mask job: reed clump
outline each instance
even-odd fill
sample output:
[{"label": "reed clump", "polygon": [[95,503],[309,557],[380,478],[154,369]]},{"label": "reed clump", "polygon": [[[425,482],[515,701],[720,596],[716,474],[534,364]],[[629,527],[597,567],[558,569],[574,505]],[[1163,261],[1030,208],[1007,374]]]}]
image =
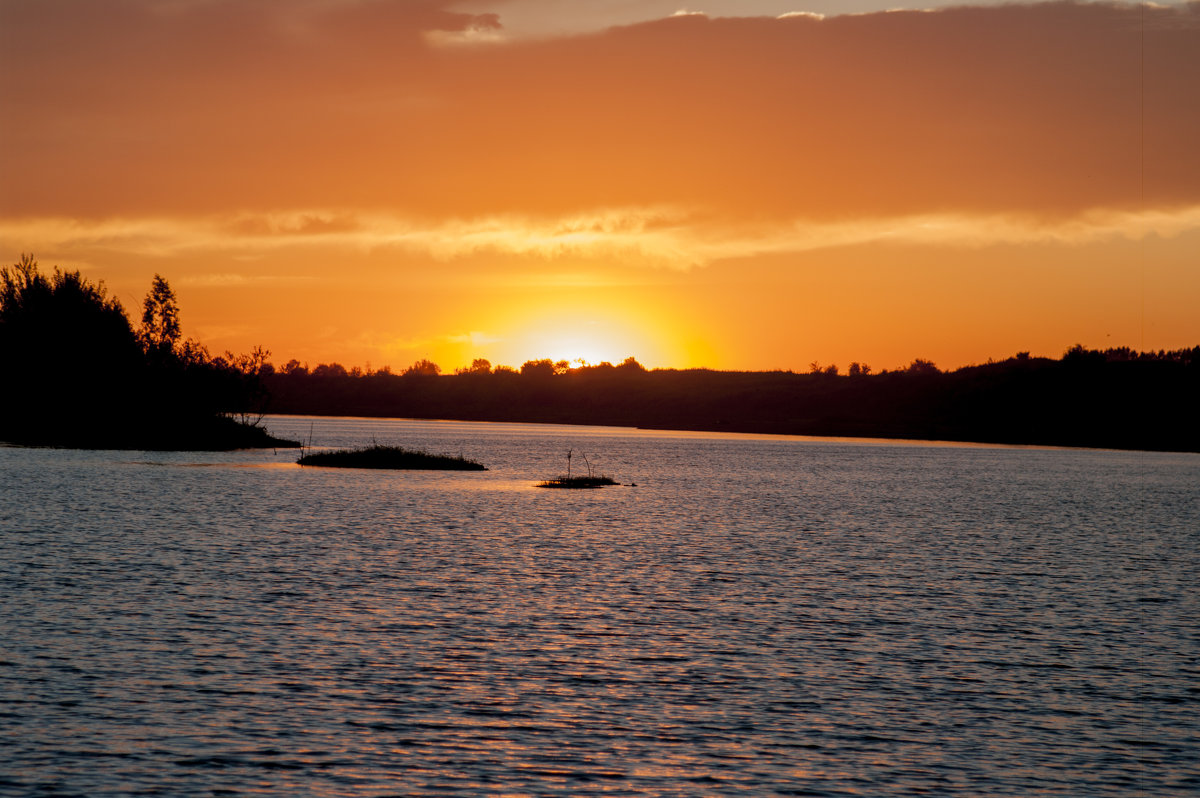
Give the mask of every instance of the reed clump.
[{"label": "reed clump", "polygon": [[591,489],[621,484],[605,475],[596,475],[585,454],[581,454],[587,468],[587,475],[571,475],[571,463],[573,455],[573,450],[567,450],[567,474],[536,484],[534,487],[566,489]]},{"label": "reed clump", "polygon": [[402,447],[377,444],[367,447],[305,453],[297,461],[300,465],[328,467],[378,469],[484,471],[488,469],[482,464],[459,455],[442,455]]},{"label": "reed clump", "polygon": [[595,476],[561,476],[537,484],[536,487],[549,488],[576,489],[588,489],[621,484],[605,475]]}]

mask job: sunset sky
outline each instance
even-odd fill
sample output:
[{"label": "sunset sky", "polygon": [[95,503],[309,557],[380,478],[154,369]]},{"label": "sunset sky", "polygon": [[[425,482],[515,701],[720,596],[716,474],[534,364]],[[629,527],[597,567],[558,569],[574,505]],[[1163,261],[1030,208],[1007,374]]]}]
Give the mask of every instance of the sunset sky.
[{"label": "sunset sky", "polygon": [[1200,3],[924,3],[904,9],[884,0],[112,0],[0,0],[0,259],[7,264],[30,252],[46,267],[79,268],[135,311],[157,272],[179,293],[184,331],[216,352],[266,347],[276,361],[403,367],[427,357],[450,371],[478,357],[516,366],[529,359],[639,360],[647,366],[807,370],[810,362],[894,368],[921,356],[949,368],[1028,351],[1057,357],[1072,344],[1167,349],[1200,344]]}]

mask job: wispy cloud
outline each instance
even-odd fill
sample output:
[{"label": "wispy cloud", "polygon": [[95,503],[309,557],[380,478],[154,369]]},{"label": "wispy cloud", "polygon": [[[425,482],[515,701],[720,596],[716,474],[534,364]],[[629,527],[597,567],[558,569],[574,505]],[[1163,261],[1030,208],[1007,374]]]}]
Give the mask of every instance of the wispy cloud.
[{"label": "wispy cloud", "polygon": [[271,285],[294,284],[314,282],[314,278],[310,276],[296,275],[273,275],[234,273],[205,273],[201,274],[184,274],[178,281],[180,285],[190,287],[217,288],[238,288],[256,285]]},{"label": "wispy cloud", "polygon": [[445,340],[451,343],[468,345],[472,347],[480,347],[504,341],[502,337],[479,331],[472,331],[465,334],[452,335],[446,336]]},{"label": "wispy cloud", "polygon": [[[1077,245],[1109,240],[1175,236],[1200,229],[1200,204],[1171,210],[1121,211],[1097,210],[1055,220],[1020,214],[924,214],[831,221],[807,219],[751,224],[714,219],[704,214],[669,208],[609,209],[567,217],[493,216],[439,222],[379,214],[356,216],[349,212],[308,211],[229,218],[108,220],[99,222],[53,219],[0,221],[0,245],[13,251],[46,251],[81,256],[99,251],[161,256],[213,253],[244,257],[266,252],[398,249],[445,261],[489,253],[554,259],[577,258],[607,260],[642,266],[688,269],[723,259],[884,242],[970,247],[1023,243]],[[212,287],[299,278],[218,272],[185,277],[186,283]],[[578,285],[594,279],[575,271],[567,275],[538,275],[539,282],[560,280]]]}]

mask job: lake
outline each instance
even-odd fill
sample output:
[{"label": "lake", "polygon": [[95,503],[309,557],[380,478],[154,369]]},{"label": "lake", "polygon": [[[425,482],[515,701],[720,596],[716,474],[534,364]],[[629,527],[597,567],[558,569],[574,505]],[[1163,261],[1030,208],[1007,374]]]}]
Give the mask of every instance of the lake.
[{"label": "lake", "polygon": [[[303,794],[317,796],[454,795],[994,795],[1183,796],[1200,791],[1200,455],[817,439],[515,424],[280,417],[266,419],[272,433],[326,447],[390,442],[478,459],[488,472],[383,472],[301,468],[295,451],[176,453],[0,448],[0,795],[139,795]],[[569,449],[573,474],[591,467],[627,484],[593,491],[538,490],[533,483],[566,471]]]}]

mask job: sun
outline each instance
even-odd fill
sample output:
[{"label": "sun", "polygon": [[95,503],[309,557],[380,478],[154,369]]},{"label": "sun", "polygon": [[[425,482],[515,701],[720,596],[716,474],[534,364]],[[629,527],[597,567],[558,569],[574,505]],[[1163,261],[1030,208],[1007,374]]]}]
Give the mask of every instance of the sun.
[{"label": "sun", "polygon": [[548,358],[556,362],[567,361],[572,366],[608,363],[615,365],[632,356],[644,364],[665,365],[673,362],[675,354],[667,343],[669,338],[652,317],[628,306],[607,306],[598,304],[558,307],[551,310],[531,308],[510,318],[507,332],[495,351],[499,362],[519,366],[526,361]]},{"label": "sun", "polygon": [[468,322],[481,332],[469,338],[456,335],[454,341],[433,354],[447,371],[468,367],[477,359],[486,359],[494,367],[504,366],[519,369],[525,362],[547,359],[572,366],[609,364],[618,365],[631,357],[647,368],[687,368],[711,365],[713,353],[695,319],[659,297],[629,290],[629,286],[554,287],[523,286],[509,293],[504,302],[491,302],[473,309]]},{"label": "sun", "polygon": [[637,354],[633,351],[629,351],[630,347],[614,343],[611,339],[597,340],[581,334],[571,335],[570,334],[558,339],[546,339],[542,344],[535,344],[545,351],[542,356],[558,362],[564,360],[570,362],[572,366],[579,365],[597,365],[603,362],[617,363],[629,356]]},{"label": "sun", "polygon": [[519,350],[529,354],[523,359],[537,359],[548,358],[555,361],[567,361],[573,365],[597,365],[604,362],[616,364],[630,356],[637,356],[651,347],[647,336],[638,334],[636,330],[611,319],[595,318],[572,321],[559,318],[531,324],[517,334],[514,343]]}]

